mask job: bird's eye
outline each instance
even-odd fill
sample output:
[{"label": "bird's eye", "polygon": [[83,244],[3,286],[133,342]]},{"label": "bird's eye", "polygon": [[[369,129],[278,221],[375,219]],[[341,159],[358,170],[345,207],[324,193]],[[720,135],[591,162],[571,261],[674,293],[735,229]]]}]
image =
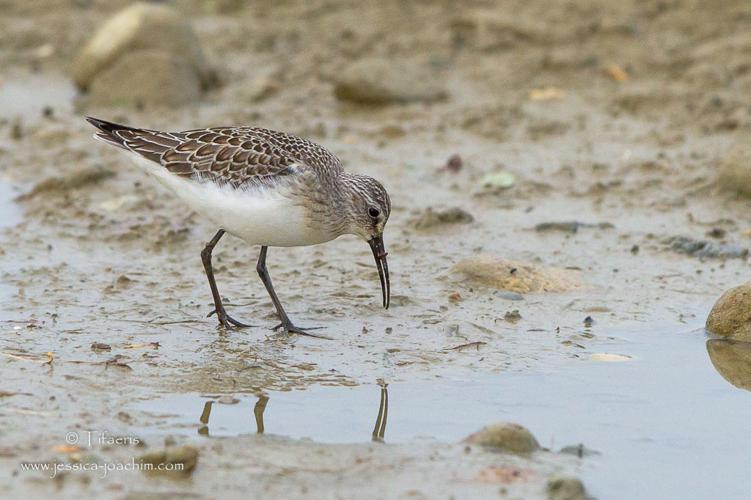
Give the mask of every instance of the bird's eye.
[{"label": "bird's eye", "polygon": [[369,208],[368,212],[371,217],[376,218],[380,215],[380,211],[376,208],[373,207]]}]

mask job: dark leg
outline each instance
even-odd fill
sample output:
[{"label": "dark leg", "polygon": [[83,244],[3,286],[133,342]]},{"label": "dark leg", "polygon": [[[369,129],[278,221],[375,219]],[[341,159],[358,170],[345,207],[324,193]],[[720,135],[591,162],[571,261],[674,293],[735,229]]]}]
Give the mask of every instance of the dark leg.
[{"label": "dark leg", "polygon": [[267,246],[262,246],[256,268],[259,275],[266,288],[279,316],[281,323],[272,329],[274,330],[281,329],[288,333],[292,333],[320,338],[327,338],[327,337],[311,334],[293,324],[287,315],[274,289],[270,276],[266,267]]},{"label": "dark leg", "polygon": [[209,241],[201,252],[201,256],[206,274],[211,290],[215,306],[215,309],[209,313],[207,317],[216,313],[221,326],[228,327],[232,325],[239,327],[248,327],[252,325],[244,324],[230,317],[226,312],[223,306],[221,298],[214,277],[212,265],[212,252],[214,247],[225,233],[224,229],[220,229],[215,235],[210,242]]}]

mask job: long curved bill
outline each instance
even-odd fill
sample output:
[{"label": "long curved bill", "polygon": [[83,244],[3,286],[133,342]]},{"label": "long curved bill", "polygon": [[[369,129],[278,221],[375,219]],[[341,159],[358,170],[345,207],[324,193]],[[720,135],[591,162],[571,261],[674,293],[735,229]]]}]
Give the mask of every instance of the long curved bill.
[{"label": "long curved bill", "polygon": [[384,308],[388,309],[390,302],[390,286],[389,273],[386,256],[387,252],[385,251],[382,234],[374,237],[368,241],[374,256],[378,270],[382,291]]}]

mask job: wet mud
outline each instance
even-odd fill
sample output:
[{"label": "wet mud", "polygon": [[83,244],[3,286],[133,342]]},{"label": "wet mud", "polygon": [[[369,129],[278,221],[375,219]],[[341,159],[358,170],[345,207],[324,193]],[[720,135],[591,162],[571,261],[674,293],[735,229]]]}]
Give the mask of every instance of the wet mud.
[{"label": "wet mud", "polygon": [[[25,2],[8,2],[0,23],[0,242],[0,482],[13,498],[43,495],[154,498],[160,495],[332,497],[546,497],[556,476],[581,478],[589,493],[602,498],[739,496],[746,413],[750,410],[744,347],[706,337],[702,327],[713,302],[725,289],[748,280],[749,199],[717,182],[717,166],[730,148],[751,138],[751,113],[744,102],[751,80],[743,62],[751,46],[751,11],[746,1],[726,1],[721,8],[694,2],[512,2],[503,8],[486,3],[424,3],[290,2],[277,4],[197,1],[177,2],[221,75],[221,85],[190,106],[111,108],[81,99],[69,77],[71,62],[90,34],[126,2],[51,2],[44,8]],[[268,330],[279,321],[254,268],[259,249],[227,236],[214,250],[217,281],[229,315],[256,326],[248,329],[217,329],[199,252],[216,230],[113,151],[93,141],[84,113],[155,129],[186,129],[209,125],[256,125],[293,132],[321,143],[337,154],[348,169],[380,178],[391,194],[393,209],[385,234],[393,290],[390,309],[382,309],[378,279],[368,245],[350,236],[316,247],[269,250],[268,269],[291,318],[301,326],[321,326],[330,340],[280,335]],[[70,471],[49,480],[45,473],[22,470],[26,462],[115,463],[184,444],[197,447],[197,465],[187,476],[169,477],[130,471],[99,478],[90,472]],[[502,420],[529,428],[543,448],[529,457],[493,451],[461,442],[475,431]],[[416,67],[415,73],[389,72],[392,82],[365,82],[381,94],[351,87],[390,57]],[[457,264],[480,257],[500,277],[489,282],[456,271]],[[529,288],[527,275],[548,282],[575,275],[576,286]],[[92,435],[137,437],[138,444],[89,443]],[[434,76],[424,95],[408,79],[421,79],[418,69]]]}]

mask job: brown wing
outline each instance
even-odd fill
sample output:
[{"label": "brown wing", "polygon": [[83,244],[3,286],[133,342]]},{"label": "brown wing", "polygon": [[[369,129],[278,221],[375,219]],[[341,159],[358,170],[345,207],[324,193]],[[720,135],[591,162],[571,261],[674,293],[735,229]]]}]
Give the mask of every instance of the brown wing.
[{"label": "brown wing", "polygon": [[312,142],[287,134],[260,128],[242,127],[228,127],[200,129],[171,133],[129,127],[91,118],[86,119],[100,130],[96,136],[104,141],[133,152],[162,165],[175,175],[198,180],[208,180],[221,184],[228,184],[238,187],[271,181],[298,172],[304,168],[311,168],[320,174],[337,172],[342,169],[339,160],[326,149]]}]

